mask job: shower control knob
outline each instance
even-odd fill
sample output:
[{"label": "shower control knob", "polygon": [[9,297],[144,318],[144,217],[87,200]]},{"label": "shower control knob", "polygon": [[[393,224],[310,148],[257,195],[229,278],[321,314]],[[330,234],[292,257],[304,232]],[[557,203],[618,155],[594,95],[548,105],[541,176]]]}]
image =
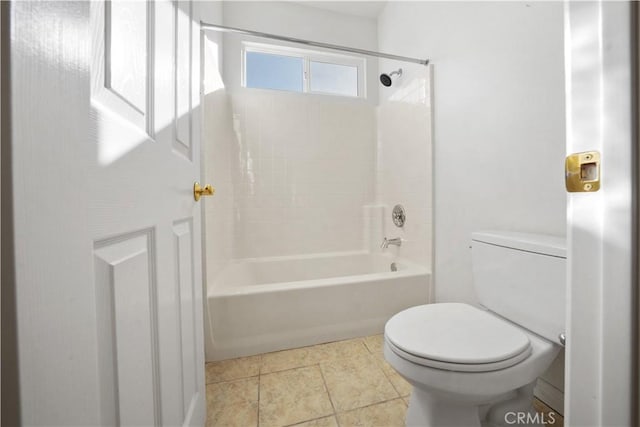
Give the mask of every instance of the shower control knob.
[{"label": "shower control knob", "polygon": [[394,206],[392,213],[392,218],[394,225],[400,228],[403,227],[406,221],[406,216],[405,211],[402,205],[398,204]]}]

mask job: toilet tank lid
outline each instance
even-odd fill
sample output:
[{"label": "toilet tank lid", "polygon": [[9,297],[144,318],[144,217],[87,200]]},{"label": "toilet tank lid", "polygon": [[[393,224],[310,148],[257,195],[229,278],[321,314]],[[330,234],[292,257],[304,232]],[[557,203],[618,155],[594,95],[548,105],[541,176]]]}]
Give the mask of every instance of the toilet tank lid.
[{"label": "toilet tank lid", "polygon": [[566,238],[558,236],[541,234],[526,233],[502,231],[487,230],[485,231],[472,232],[472,241],[480,242],[510,248],[557,257],[566,258]]}]

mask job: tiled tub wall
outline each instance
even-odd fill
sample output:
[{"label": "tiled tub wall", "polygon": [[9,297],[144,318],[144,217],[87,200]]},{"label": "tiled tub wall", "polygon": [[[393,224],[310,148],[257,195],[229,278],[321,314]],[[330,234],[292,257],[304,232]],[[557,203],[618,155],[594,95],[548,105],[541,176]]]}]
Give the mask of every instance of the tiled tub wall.
[{"label": "tiled tub wall", "polygon": [[[210,282],[217,272],[235,257],[234,232],[235,225],[233,205],[235,193],[231,170],[232,153],[236,150],[230,99],[222,77],[222,59],[224,44],[222,33],[208,32],[205,37],[203,50],[205,63],[204,84],[204,137],[202,141],[202,171],[204,183],[211,183],[216,188],[215,197],[204,197],[201,201],[204,207],[203,221],[205,237],[205,245],[207,282]],[[213,23],[219,14],[211,13],[210,17]]]},{"label": "tiled tub wall", "polygon": [[[399,237],[403,239],[402,246],[388,248],[400,256],[425,266],[431,267],[432,229],[432,155],[430,93],[430,69],[422,65],[403,63],[397,61],[381,60],[380,69],[387,72],[402,67],[403,75],[395,80],[390,88],[380,85],[379,99],[380,104],[377,108],[376,204],[384,206],[383,231],[388,238]],[[400,229],[394,225],[391,216],[391,211],[395,204],[402,204],[406,211],[406,224]]]},{"label": "tiled tub wall", "polygon": [[[431,211],[431,142],[428,69],[422,66],[404,67],[409,69],[378,107],[355,99],[250,89],[236,89],[230,97],[232,133],[228,151],[220,150],[230,161],[221,169],[231,181],[234,190],[232,223],[225,226],[226,234],[233,230],[233,258],[259,257],[365,249],[378,250],[380,236],[403,237],[402,248],[389,248],[401,256],[428,267],[431,263],[432,216]],[[391,221],[391,208],[397,203],[403,204],[407,211],[408,222],[403,229],[397,229]],[[383,216],[383,221],[369,221],[370,215]]]},{"label": "tiled tub wall", "polygon": [[232,94],[233,118],[236,143],[231,156],[230,168],[236,194],[234,207],[236,258],[257,257],[353,250],[361,249],[364,244],[362,207],[374,199],[374,185],[376,120],[374,107],[360,100],[318,95],[304,95],[284,92],[248,89],[239,89]]},{"label": "tiled tub wall", "polygon": [[[390,247],[386,250],[427,267],[431,267],[431,141],[428,74],[425,66],[371,58],[367,59],[368,100],[240,88],[240,39],[232,34],[217,39],[223,64],[224,87],[206,100],[205,122],[208,128],[204,143],[206,179],[218,189],[215,197],[206,201],[207,251],[207,274],[210,278],[231,259],[367,249],[378,252],[382,236],[403,237],[403,248]],[[256,28],[269,32],[281,27],[281,17],[292,13],[302,25],[287,30],[291,36],[326,39],[336,43],[376,49],[377,23],[369,20],[327,12],[298,4],[280,3],[264,9],[259,2],[227,3],[224,8],[225,24],[234,26]],[[329,13],[340,28],[320,34],[305,34],[307,30],[321,28],[314,24],[323,13]],[[409,219],[404,229],[396,229],[391,222],[391,210],[396,203],[404,204]],[[378,70],[388,72],[402,66],[404,75],[388,89],[378,84]]]}]

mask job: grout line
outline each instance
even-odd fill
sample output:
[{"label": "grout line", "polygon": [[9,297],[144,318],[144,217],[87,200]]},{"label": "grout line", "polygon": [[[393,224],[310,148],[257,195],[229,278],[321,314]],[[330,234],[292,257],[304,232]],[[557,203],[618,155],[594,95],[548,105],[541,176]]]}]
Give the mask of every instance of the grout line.
[{"label": "grout line", "polygon": [[[391,378],[387,373],[383,366],[386,361],[383,355],[381,360],[379,360],[379,353],[371,351],[369,348],[369,350],[374,357],[374,361],[376,365],[382,372],[385,377],[402,400],[404,397],[408,397],[411,395],[403,396],[401,392],[395,385]],[[393,367],[390,365],[393,370],[397,373]],[[401,375],[399,376],[406,381]],[[366,340],[364,340],[365,344],[366,346]]]},{"label": "grout line", "polygon": [[[387,380],[391,385],[394,390],[398,395],[399,399],[400,398],[406,397],[400,394],[402,393],[396,387],[393,382],[384,370],[385,369],[379,368],[382,370],[383,374]],[[404,378],[403,379],[404,381]]]},{"label": "grout line", "polygon": [[291,366],[284,368],[279,368],[275,370],[267,372],[262,372],[262,365],[260,368],[260,375],[265,375],[282,372],[290,370],[295,369],[313,366],[320,362],[314,362],[316,363],[310,362],[305,362],[304,364],[295,366]]},{"label": "grout line", "polygon": [[[323,342],[315,344],[304,345],[304,346],[272,351],[259,354],[260,356],[270,354],[281,353],[294,350],[301,349],[308,349],[313,347],[350,341],[363,341],[363,343],[365,338],[370,336],[364,336],[366,337],[357,337],[338,340]],[[241,357],[221,360],[224,361],[233,360],[242,358],[247,357],[254,357],[252,356],[243,356]],[[208,363],[219,363],[217,362],[205,362]],[[381,334],[370,335],[372,336],[376,336]]]},{"label": "grout line", "polygon": [[205,384],[205,389],[207,386],[214,385],[218,385],[230,383],[243,380],[248,380],[250,379],[259,377],[259,375],[252,375],[250,376],[237,378],[221,381],[209,383]]},{"label": "grout line", "polygon": [[[213,383],[208,384],[205,386],[215,386],[228,384],[241,381],[248,381],[252,379],[258,379],[258,403],[259,401],[259,375],[255,375],[253,376],[247,377]],[[210,418],[214,415],[209,411],[208,404],[205,412],[206,416],[206,422],[209,422]],[[207,399],[210,394],[209,390],[205,390],[205,399]],[[250,405],[255,402],[251,401],[253,400],[242,402]],[[225,405],[223,405],[223,411],[229,408]],[[227,394],[225,391],[223,394]]]},{"label": "grout line", "polygon": [[257,412],[256,417],[257,415],[256,423],[256,427],[259,427],[260,425],[260,395],[261,379],[261,375],[259,375],[258,378],[258,391],[257,408]]},{"label": "grout line", "polygon": [[337,418],[335,414],[330,414],[332,415],[326,415],[319,417],[306,420],[298,422],[292,424],[288,424],[281,427],[290,427],[298,425],[304,423],[315,421],[326,418],[333,417]]},{"label": "grout line", "polygon": [[364,337],[362,339],[366,347],[370,354],[375,355],[376,355],[377,352],[376,352],[371,348],[369,346],[367,343],[367,342],[366,338],[375,337],[376,337],[382,334],[375,334],[377,335],[372,335]]},{"label": "grout line", "polygon": [[377,359],[378,358],[374,356],[374,362],[377,367],[381,370],[384,376],[398,395],[399,399],[404,397],[406,396],[402,396],[400,391],[396,387],[391,379],[385,370],[381,365]]},{"label": "grout line", "polygon": [[328,386],[322,370],[321,363],[318,363],[317,365],[321,375],[327,394],[328,397],[333,410],[333,415],[335,419],[338,426],[339,427],[340,427],[340,424],[337,416],[337,412]]},{"label": "grout line", "polygon": [[[260,368],[262,358],[262,354],[258,354],[260,355],[249,356],[230,359],[226,359],[222,361],[210,362],[205,362],[205,386],[212,384],[217,384],[237,380],[251,378],[256,376],[260,374]],[[223,380],[214,380],[210,382],[207,382],[206,371],[207,365],[214,365],[219,364],[223,362],[235,361],[246,358],[250,358],[251,357],[258,357],[258,374],[254,375],[241,376],[236,378],[229,379]]]},{"label": "grout line", "polygon": [[[296,422],[297,423],[286,425],[290,426],[332,416],[336,418],[337,423],[337,418],[335,408],[331,399],[327,385],[320,367],[320,363],[316,363],[311,365],[294,367],[280,371],[275,372],[271,372],[264,374],[259,374],[259,381],[258,390],[260,390],[261,378],[264,376],[277,374],[289,371],[304,369],[308,369],[317,366],[320,372],[324,387],[325,387],[330,403],[332,407],[332,412],[331,414],[309,419]],[[260,426],[259,418],[260,396],[258,399],[258,427]]]},{"label": "grout line", "polygon": [[205,386],[216,384],[219,384],[226,383],[239,380],[252,378],[257,376],[260,374],[255,374],[257,375],[251,375],[239,377],[231,379],[227,379],[223,380],[210,382],[205,384]]},{"label": "grout line", "polygon": [[262,368],[262,364],[263,354],[259,354],[258,379],[258,393],[257,406],[256,423],[256,427],[260,427],[260,394],[261,382],[262,374],[261,372]]},{"label": "grout line", "polygon": [[354,411],[367,408],[374,406],[391,402],[396,400],[400,400],[404,403],[405,403],[402,397],[396,397],[389,399],[378,402],[373,403],[363,406],[358,407],[344,411],[343,411],[336,413],[336,417],[337,419],[337,414],[343,414]]}]

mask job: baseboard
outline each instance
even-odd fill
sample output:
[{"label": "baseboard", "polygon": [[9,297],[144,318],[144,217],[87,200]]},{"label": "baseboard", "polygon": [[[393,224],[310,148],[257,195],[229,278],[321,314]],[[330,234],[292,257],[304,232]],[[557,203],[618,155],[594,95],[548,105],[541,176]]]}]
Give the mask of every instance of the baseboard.
[{"label": "baseboard", "polygon": [[534,390],[534,395],[560,415],[564,415],[564,393],[543,379],[538,379],[537,383]]}]

